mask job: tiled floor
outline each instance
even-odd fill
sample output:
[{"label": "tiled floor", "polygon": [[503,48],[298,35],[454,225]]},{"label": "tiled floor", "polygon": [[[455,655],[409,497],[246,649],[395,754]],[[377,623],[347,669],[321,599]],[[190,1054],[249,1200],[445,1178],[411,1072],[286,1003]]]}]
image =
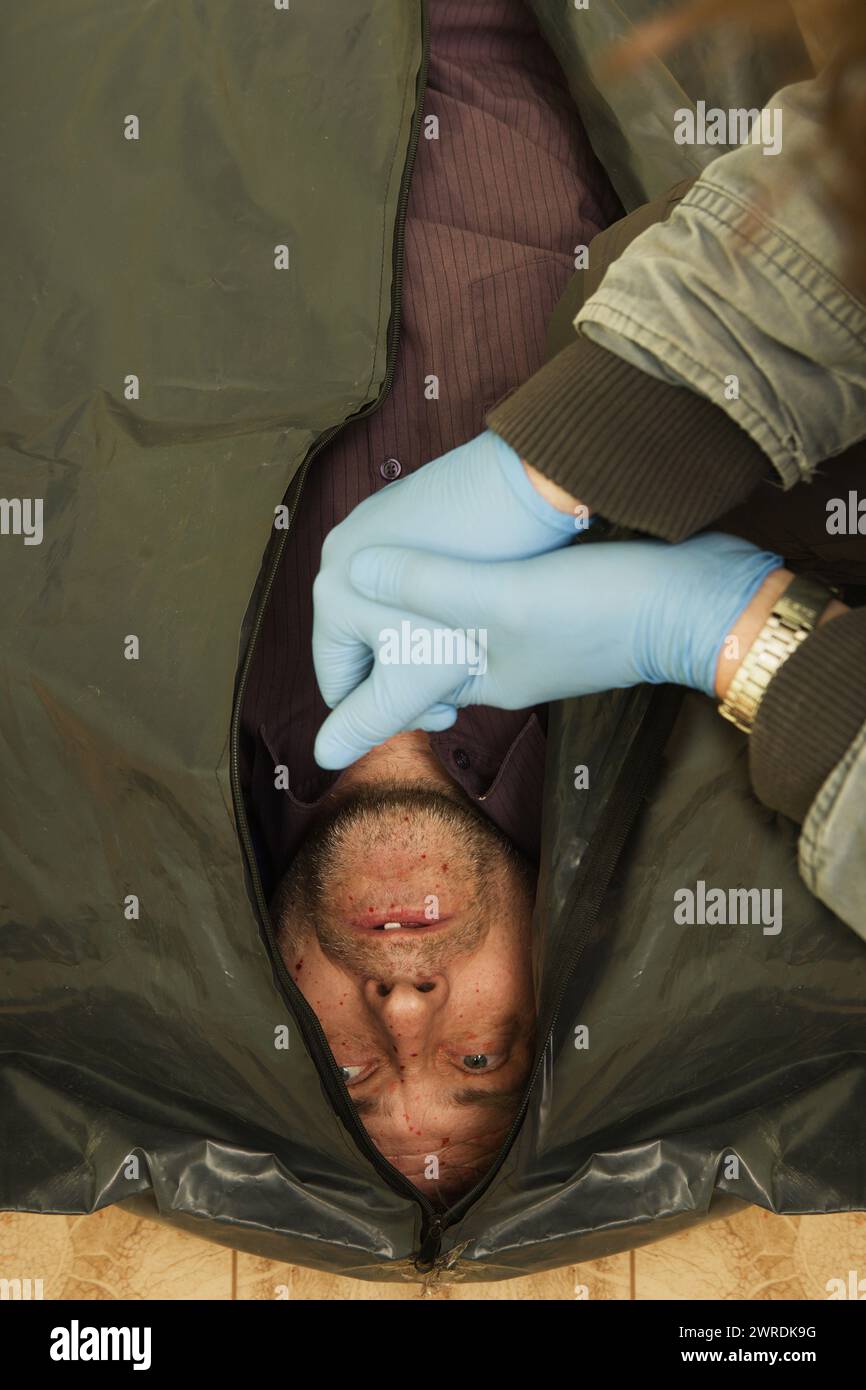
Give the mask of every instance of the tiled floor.
[{"label": "tiled floor", "polygon": [[[151,1298],[178,1300],[276,1299],[315,1300],[413,1299],[424,1296],[419,1285],[373,1284],[316,1272],[235,1253],[158,1224],[137,1219],[114,1207],[91,1216],[44,1216],[0,1213],[0,1278],[42,1279],[44,1299],[133,1300]],[[584,1285],[589,1299],[827,1299],[830,1279],[848,1280],[851,1269],[866,1283],[866,1214],[780,1217],[752,1208],[729,1220],[706,1226],[629,1254],[523,1279],[483,1285],[454,1283],[438,1289],[435,1298],[573,1300]]]}]

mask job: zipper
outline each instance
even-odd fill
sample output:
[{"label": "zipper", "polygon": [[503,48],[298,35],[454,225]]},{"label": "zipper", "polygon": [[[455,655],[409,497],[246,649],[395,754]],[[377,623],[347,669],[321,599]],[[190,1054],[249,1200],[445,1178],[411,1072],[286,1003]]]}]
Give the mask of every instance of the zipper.
[{"label": "zipper", "polygon": [[429,1272],[438,1264],[444,1232],[459,1221],[487,1189],[501,1168],[520,1129],[556,1027],[565,995],[596,923],[603,899],[645,794],[654,776],[682,699],[681,689],[666,685],[650,694],[635,742],[626,759],[608,803],[593,834],[579,882],[572,885],[570,896],[573,905],[565,933],[571,945],[555,986],[544,1042],[540,1047],[518,1111],[494,1163],[474,1187],[451,1208],[430,1223],[415,1262],[419,1272]]},{"label": "zipper", "polygon": [[443,1229],[443,1218],[435,1217],[428,1222],[426,1230],[422,1236],[420,1247],[416,1253],[414,1262],[417,1270],[422,1273],[429,1273],[433,1271],[440,1252]]},{"label": "zipper", "polygon": [[573,904],[566,930],[571,946],[556,983],[543,1045],[539,1048],[521,1105],[496,1160],[478,1184],[441,1218],[436,1256],[441,1248],[441,1236],[447,1228],[457,1222],[490,1185],[504,1162],[522,1124],[548,1048],[553,1037],[565,995],[590,937],[611,879],[644,797],[660,763],[665,745],[680,706],[683,692],[677,687],[663,686],[651,694],[635,743],[627,757],[607,806],[594,832],[579,883],[572,884],[570,896]]},{"label": "zipper", "polygon": [[397,205],[393,254],[391,305],[386,351],[386,370],[378,398],[340,423],[327,429],[312,446],[288,490],[295,495],[287,527],[279,533],[259,600],[237,686],[230,730],[230,778],[238,830],[259,914],[284,999],[314,1061],[331,1104],[379,1175],[394,1189],[413,1200],[422,1211],[421,1246],[429,1241],[436,1224],[436,1212],[431,1202],[378,1152],[357,1116],[319,1020],[289,974],[276,945],[268,904],[264,893],[240,785],[239,752],[240,717],[251,662],[289,530],[294,521],[303,486],[312,461],[346,425],[378,411],[390,391],[393,382],[400,329],[400,313],[404,265],[405,222],[410,183],[418,145],[429,60],[429,27],[425,0],[420,0],[421,34],[421,60],[416,81],[416,101]]}]

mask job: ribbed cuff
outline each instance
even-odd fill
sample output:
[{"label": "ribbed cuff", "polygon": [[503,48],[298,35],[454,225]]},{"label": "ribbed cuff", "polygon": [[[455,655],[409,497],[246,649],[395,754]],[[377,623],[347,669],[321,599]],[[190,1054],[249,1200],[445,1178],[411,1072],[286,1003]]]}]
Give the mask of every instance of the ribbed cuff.
[{"label": "ribbed cuff", "polygon": [[818,627],[784,663],[765,690],[750,738],[750,766],[753,789],[761,802],[802,823],[822,784],[866,721],[866,609],[860,608],[841,615]]},{"label": "ribbed cuff", "polygon": [[699,531],[748,497],[765,477],[773,476],[772,464],[750,437],[720,408],[689,389],[662,382],[585,338],[578,337],[487,413],[484,422],[511,445],[523,459],[603,518],[675,542]]}]

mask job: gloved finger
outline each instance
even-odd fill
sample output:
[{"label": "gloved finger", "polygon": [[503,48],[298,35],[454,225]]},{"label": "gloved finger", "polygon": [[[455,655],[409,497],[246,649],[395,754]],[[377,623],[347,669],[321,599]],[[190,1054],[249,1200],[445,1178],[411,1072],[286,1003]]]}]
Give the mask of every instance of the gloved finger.
[{"label": "gloved finger", "polygon": [[362,640],[354,636],[332,631],[325,635],[314,619],[313,640],[313,661],[316,678],[324,701],[330,708],[334,708],[357,686],[367,678],[373,665],[374,657],[370,647]]},{"label": "gloved finger", "polygon": [[[318,578],[314,586],[314,610],[312,644],[314,670],[323,699],[330,708],[334,708],[369,675],[372,668],[381,630],[399,631],[406,614],[401,611],[355,602],[354,611],[348,612],[346,588],[336,590],[320,585]],[[348,599],[354,598],[349,589]]]},{"label": "gloved finger", "polygon": [[450,704],[439,703],[433,706],[422,715],[411,727],[428,733],[441,732],[453,726],[456,721],[458,713],[457,708]]},{"label": "gloved finger", "polygon": [[330,769],[344,768],[394,735],[416,726],[432,707],[445,705],[447,696],[461,681],[466,672],[460,668],[438,665],[387,667],[377,663],[368,678],[345,697],[324,722],[315,740],[314,755],[319,767]]},{"label": "gloved finger", "polygon": [[489,582],[494,571],[502,572],[503,566],[454,559],[426,551],[386,546],[375,546],[360,550],[352,559],[349,574],[350,582],[358,592],[375,601],[433,619],[450,627],[463,628],[482,626],[496,598],[496,590]]}]

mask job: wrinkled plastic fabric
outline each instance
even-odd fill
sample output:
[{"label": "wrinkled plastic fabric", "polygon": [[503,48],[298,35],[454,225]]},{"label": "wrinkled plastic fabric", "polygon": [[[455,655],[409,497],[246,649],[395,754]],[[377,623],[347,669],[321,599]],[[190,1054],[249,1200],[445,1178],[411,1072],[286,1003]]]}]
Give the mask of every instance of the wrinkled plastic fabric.
[{"label": "wrinkled plastic fabric", "polygon": [[[334,1113],[272,968],[246,871],[231,790],[229,733],[235,686],[274,510],[321,433],[377,399],[385,377],[395,221],[416,104],[422,41],[421,9],[402,0],[345,0],[338,25],[326,5],[280,11],[222,0],[198,4],[42,0],[3,19],[4,176],[1,496],[45,499],[43,544],[0,536],[3,701],[0,723],[2,957],[0,1207],[76,1214],[119,1203],[241,1250],[364,1279],[413,1278],[422,1212],[376,1173]],[[659,771],[646,793],[571,980],[562,982],[591,864],[657,701],[643,690],[558,706],[549,740],[542,864],[534,929],[540,1018],[554,1028],[518,1139],[485,1193],[445,1233],[443,1253],[469,1279],[508,1277],[612,1253],[751,1202],[776,1211],[837,1211],[864,1207],[864,944],[808,894],[796,875],[795,827],[774,817],[750,795],[744,741],[697,696],[684,698]],[[674,926],[673,892],[702,878],[716,886],[781,886],[784,930]],[[571,6],[547,3],[536,9],[576,87],[582,57]],[[592,768],[590,788],[574,789],[575,765]],[[289,247],[290,270],[274,270],[275,247]],[[139,140],[123,138],[128,115],[140,118]]]},{"label": "wrinkled plastic fabric", "polygon": [[[508,1273],[598,1257],[662,1236],[701,1216],[722,1214],[743,1200],[780,1213],[858,1209],[866,1205],[866,953],[862,940],[811,896],[796,874],[796,827],[762,807],[750,792],[745,741],[701,696],[687,694],[567,992],[521,1134],[498,1179],[461,1227],[460,1238],[472,1240],[474,1255]],[[542,1019],[550,1006],[546,983],[567,948],[581,898],[581,869],[644,717],[646,691],[568,703],[557,710],[548,761],[548,813],[538,906],[537,964]],[[759,926],[681,925],[674,922],[674,893],[699,881],[722,889],[758,884],[782,890],[783,926],[776,936]],[[576,790],[574,769],[590,767],[590,788]]]},{"label": "wrinkled plastic fabric", "polygon": [[723,151],[717,146],[686,146],[674,143],[675,113],[703,101],[707,108],[761,107],[783,84],[810,75],[811,68],[799,30],[777,31],[772,44],[758,41],[738,22],[704,28],[661,56],[649,56],[623,80],[612,81],[604,63],[616,43],[627,42],[642,24],[679,5],[676,0],[586,0],[586,8],[579,8],[580,0],[528,0],[543,33],[560,62],[589,137],[627,212],[658,196],[681,179],[694,176]]}]

